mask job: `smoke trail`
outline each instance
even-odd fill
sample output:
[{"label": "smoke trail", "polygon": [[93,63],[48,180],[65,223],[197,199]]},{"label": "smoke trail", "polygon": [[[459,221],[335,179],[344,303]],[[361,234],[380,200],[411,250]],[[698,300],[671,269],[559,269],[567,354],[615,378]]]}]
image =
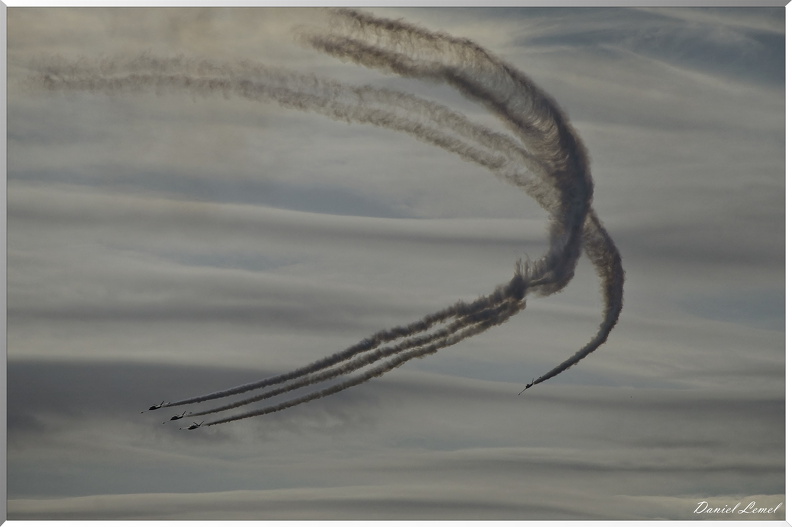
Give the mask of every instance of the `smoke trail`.
[{"label": "smoke trail", "polygon": [[[359,104],[354,106],[340,103],[324,94],[314,94],[284,87],[284,84],[299,82],[299,77],[292,75],[284,78],[273,76],[273,82],[267,83],[254,82],[247,79],[227,79],[207,77],[193,77],[187,74],[167,75],[137,73],[118,77],[104,78],[93,75],[85,65],[81,63],[81,68],[73,68],[79,75],[67,70],[53,74],[51,69],[43,74],[38,82],[51,89],[69,89],[116,92],[126,90],[142,90],[148,87],[161,92],[169,88],[178,88],[205,95],[221,92],[226,95],[233,93],[252,100],[274,100],[283,106],[319,112],[335,119],[372,124],[408,133],[423,141],[436,145],[491,170],[501,177],[523,188],[530,194],[542,199],[544,208],[554,212],[554,200],[530,179],[504,170],[507,163],[503,157],[496,157],[413,119],[398,115],[394,112]],[[551,232],[555,231],[555,239],[564,240],[535,268],[538,274],[556,273],[559,278],[545,281],[545,288],[539,294],[549,294],[561,288],[571,277],[579,250],[576,233],[579,229],[574,225],[569,226],[557,225]],[[312,88],[324,88],[337,96],[340,88],[337,84],[331,85],[312,79]],[[555,209],[564,212],[563,202],[577,202],[579,208],[588,206],[582,199],[573,200],[573,196],[562,201]],[[491,144],[499,137],[482,134],[474,139]],[[466,121],[455,115],[451,128],[459,129]],[[501,141],[504,149],[515,153],[516,149],[506,141]],[[386,97],[392,94],[379,91],[378,96]],[[568,219],[559,218],[558,223],[571,223]],[[570,184],[566,183],[565,193],[570,194]],[[411,103],[416,104],[421,100],[412,97]],[[531,160],[530,156],[522,155],[523,160]],[[590,196],[590,189],[583,190]],[[556,181],[562,180],[556,173]],[[442,107],[431,108],[436,111]]]},{"label": "smoke trail", "polygon": [[504,322],[524,307],[524,300],[504,303],[503,309],[499,309],[497,315],[441,340],[429,346],[419,348],[415,350],[399,354],[390,360],[361,374],[317,392],[310,393],[304,396],[261,409],[205,423],[206,427],[276,412],[307,402],[334,394],[382,375],[400,366],[411,359],[425,356],[436,352],[443,348],[453,345],[463,340]]},{"label": "smoke trail", "polygon": [[[337,367],[323,370],[317,370],[301,377],[296,381],[258,395],[204,411],[191,413],[191,415],[199,416],[232,409],[314,384],[326,381],[342,375],[348,374],[386,358],[410,350],[415,350],[411,356],[417,357],[434,351],[433,343],[442,342],[449,337],[458,333],[468,327],[497,318],[516,302],[520,302],[519,298],[509,297],[497,303],[490,303],[480,310],[465,316],[430,334],[411,337],[395,345],[378,349],[370,353],[348,361]],[[524,308],[524,303],[519,303],[520,309]],[[425,350],[422,353],[416,350]]]},{"label": "smoke trail", "polygon": [[[283,89],[284,77],[271,77],[276,81],[269,84],[254,83],[246,79],[236,80],[191,77],[185,74],[156,75],[143,73],[107,78],[96,77],[97,68],[91,68],[85,61],[79,67],[56,69],[51,66],[40,81],[50,88],[116,92],[126,90],[131,91],[154,87],[161,91],[175,87],[189,90],[193,93],[211,94],[219,91],[227,95],[236,91],[244,97],[256,100],[271,97],[281,104],[327,112],[346,120],[356,120],[404,131],[458,154],[465,159],[497,172],[504,164],[491,162],[483,155],[472,155],[473,148],[460,148],[459,143],[415,121],[381,110],[374,112],[368,107],[352,107],[335,103],[328,99],[302,91]],[[329,366],[363,351],[370,350],[379,343],[423,330],[449,316],[458,316],[477,308],[477,303],[469,305],[459,303],[451,308],[429,316],[415,324],[380,333],[340,353],[289,373],[227,390],[170,403],[164,406],[177,406],[219,398],[283,382]],[[433,105],[415,97],[407,98],[398,93],[371,89],[363,90],[357,89],[357,93],[367,95],[382,102],[395,97],[404,107],[407,99],[413,107],[423,102],[431,109],[435,119],[450,119],[454,121],[453,128],[491,146],[497,141],[514,156],[521,155],[517,146],[508,144],[506,137],[484,132],[462,117],[439,105]],[[145,61],[130,61],[132,65],[163,70],[180,65],[185,68],[192,64],[179,60],[160,60],[146,56]],[[337,83],[330,84],[330,88],[317,79],[311,79],[312,88],[340,92],[344,87]],[[529,189],[530,181],[513,176],[506,178]],[[292,83],[305,79],[291,74],[286,80]],[[207,62],[196,63],[200,69],[206,69]],[[107,68],[113,64],[105,62],[102,67]],[[529,155],[521,154],[523,160],[529,159]],[[481,299],[478,303],[492,301]],[[122,70],[116,65],[115,71]]]},{"label": "smoke trail", "polygon": [[[175,406],[225,397],[298,379],[289,385],[203,413],[230,409],[354,371],[392,356],[385,364],[326,389],[245,416],[260,415],[326,396],[389,371],[407,360],[429,354],[505,321],[525,305],[522,300],[527,293],[545,295],[560,291],[571,279],[583,246],[601,278],[605,310],[598,334],[574,355],[533,383],[543,382],[570,367],[604,343],[620,314],[624,278],[618,251],[591,208],[592,185],[585,148],[556,103],[522,74],[470,41],[349,10],[334,11],[338,23],[329,34],[302,33],[303,40],[320,51],[367,66],[435,82],[444,82],[485,106],[518,136],[525,148],[508,137],[471,122],[441,105],[404,93],[365,86],[357,87],[246,62],[218,63],[181,57],[163,59],[144,54],[133,59],[68,62],[57,58],[36,66],[40,74],[32,80],[45,88],[114,92],[152,90],[159,94],[175,89],[198,95],[233,95],[256,101],[272,101],[289,108],[320,113],[336,120],[369,124],[404,132],[490,170],[496,176],[523,189],[550,213],[551,246],[547,254],[533,263],[517,262],[517,271],[511,282],[472,303],[458,303],[407,326],[400,326],[376,333],[345,350],[288,373],[225,390],[170,403]],[[457,319],[427,335],[420,335],[451,318]],[[407,339],[395,345],[376,349],[399,338]],[[238,416],[212,424],[242,418]]]},{"label": "smoke trail", "polygon": [[[374,46],[347,36],[328,36],[307,34],[304,38],[311,45],[324,52],[368,66],[392,71],[401,75],[448,82],[472,98],[484,98],[490,107],[530,147],[549,147],[541,152],[546,165],[559,168],[553,174],[555,184],[564,194],[563,205],[568,215],[566,225],[551,226],[558,230],[573,229],[564,251],[566,256],[558,259],[558,263],[565,262],[568,267],[563,270],[558,265],[556,273],[560,280],[551,280],[551,287],[563,287],[572,276],[576,259],[574,237],[583,235],[580,214],[585,213],[585,249],[602,280],[605,305],[604,319],[596,336],[571,357],[533,383],[543,382],[567,369],[595,350],[605,341],[618,320],[622,305],[624,276],[619,252],[594,213],[576,202],[586,194],[571,188],[583,181],[590,181],[585,150],[557,104],[520,72],[496,58],[475,43],[442,33],[432,32],[404,22],[378,18],[352,10],[335,10],[334,14],[337,21],[346,22],[345,29],[376,42]],[[531,112],[520,111],[519,106],[530,104]],[[585,178],[574,181],[583,174]],[[478,80],[486,79],[487,85]]]},{"label": "smoke trail", "polygon": [[593,262],[602,282],[602,290],[606,307],[603,320],[597,333],[591,341],[568,359],[534,381],[534,385],[545,381],[561,373],[575,364],[595,350],[606,341],[612,329],[618,321],[623,302],[624,273],[620,255],[612,239],[601,225],[600,221],[592,210],[586,222],[586,237],[591,242],[586,245],[587,255]]},{"label": "smoke trail", "polygon": [[[155,87],[159,90],[177,86],[195,93],[238,92],[245,97],[258,100],[272,95],[279,103],[305,107],[310,103],[317,112],[331,107],[332,114],[348,120],[357,119],[364,122],[373,122],[389,128],[405,130],[417,137],[456,153],[466,160],[479,164],[496,172],[502,169],[503,163],[492,163],[483,155],[471,155],[472,148],[459,148],[453,139],[448,139],[440,133],[412,120],[382,111],[372,113],[371,108],[352,108],[300,91],[283,89],[284,77],[271,76],[278,83],[256,84],[245,79],[233,81],[223,79],[190,77],[185,74],[154,75],[143,73],[107,78],[96,77],[96,72],[102,68],[124,71],[106,60],[99,68],[83,61],[76,67],[58,69],[50,65],[39,81],[49,88],[101,91],[143,90],[147,87]],[[382,342],[423,330],[449,316],[458,316],[477,309],[480,303],[490,303],[491,299],[482,299],[470,305],[460,303],[409,326],[380,333],[340,353],[289,373],[227,390],[170,403],[164,406],[176,406],[219,398],[283,382],[329,366],[363,351],[369,350]],[[397,100],[397,106],[428,109],[434,121],[442,121],[456,131],[491,147],[498,145],[513,157],[520,157],[524,163],[532,158],[501,134],[490,132],[467,121],[464,117],[436,104],[403,94],[382,90],[354,88],[357,95],[382,102]],[[164,71],[169,67],[218,70],[204,62],[189,63],[182,60],[164,60],[144,56],[144,60],[134,60],[127,63],[138,69],[147,68]],[[331,90],[337,95],[350,87],[310,78],[312,87],[324,91]],[[502,173],[503,177],[526,188],[530,188],[531,181],[523,176]],[[287,79],[292,83],[304,79],[291,74]]]},{"label": "smoke trail", "polygon": [[529,79],[470,41],[457,39],[441,33],[433,33],[403,22],[378,18],[351,10],[334,11],[335,21],[352,23],[332,26],[336,30],[354,31],[365,37],[386,40],[385,45],[378,46],[344,35],[317,35],[305,30],[302,37],[305,42],[322,52],[369,67],[383,69],[400,75],[447,83],[468,97],[481,102],[510,127],[550,171],[540,175],[561,193],[561,203],[551,209],[551,240],[561,242],[554,246],[542,262],[546,271],[555,275],[540,294],[551,294],[563,288],[572,277],[579,254],[583,222],[588,211],[592,190],[586,151],[567,119],[556,103]]},{"label": "smoke trail", "polygon": [[[217,399],[286,382],[333,366],[350,359],[356,355],[370,351],[385,343],[425,332],[434,326],[450,318],[461,319],[448,327],[461,323],[468,324],[477,320],[489,308],[497,306],[510,299],[524,298],[526,289],[531,285],[525,283],[519,270],[510,282],[497,288],[493,293],[469,303],[458,302],[447,308],[426,316],[420,320],[405,326],[399,326],[378,332],[373,335],[342,351],[295,370],[259,381],[204,395],[168,403],[163,407],[171,407]],[[407,349],[411,341],[406,340],[399,349]]]},{"label": "smoke trail", "polygon": [[[208,96],[219,93],[228,98],[232,93],[254,101],[274,101],[285,107],[317,112],[338,120],[371,124],[409,133],[419,139],[458,154],[463,158],[496,172],[499,177],[518,185],[530,185],[530,175],[525,166],[541,168],[537,159],[509,141],[509,137],[472,123],[463,116],[441,105],[401,92],[368,86],[353,86],[315,77],[256,67],[251,67],[256,75],[247,74],[228,77],[201,75],[201,71],[236,70],[206,61],[190,61],[186,59],[161,59],[145,56],[145,61],[136,59],[111,62],[107,59],[92,64],[84,60],[74,64],[55,59],[40,65],[39,73],[30,79],[32,83],[51,90],[73,90],[106,93],[154,91],[160,94],[170,90]],[[485,149],[500,149],[511,156],[511,161],[504,156],[473,146],[469,141],[475,141]],[[104,70],[112,70],[117,75],[105,77],[100,73]],[[168,73],[160,72],[170,64],[174,68]],[[395,110],[407,110],[406,115]],[[461,137],[456,137],[448,132],[454,132]]]}]

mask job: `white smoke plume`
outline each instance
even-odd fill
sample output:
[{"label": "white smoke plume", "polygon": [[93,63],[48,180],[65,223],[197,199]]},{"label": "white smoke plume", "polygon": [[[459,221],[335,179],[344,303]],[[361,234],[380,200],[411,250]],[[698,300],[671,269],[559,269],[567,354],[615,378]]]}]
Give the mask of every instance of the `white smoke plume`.
[{"label": "white smoke plume", "polygon": [[599,331],[588,344],[530,385],[540,384],[567,369],[602,345],[617,322],[622,307],[624,276],[619,251],[590,206],[593,189],[586,149],[557,103],[526,76],[471,41],[429,31],[404,22],[378,18],[353,10],[333,10],[334,25],[326,32],[304,29],[298,34],[303,43],[332,56],[386,72],[449,85],[494,113],[519,140],[476,124],[443,105],[401,92],[368,86],[356,86],[243,61],[221,63],[182,57],[161,58],[145,55],[129,58],[70,61],[53,56],[34,65],[38,73],[31,77],[32,84],[51,90],[78,90],[112,94],[139,91],[187,93],[191,95],[237,97],[320,114],[336,120],[374,125],[408,134],[483,167],[533,197],[550,215],[550,248],[543,257],[533,262],[518,261],[513,279],[490,294],[468,303],[460,302],[413,323],[379,332],[346,349],[291,372],[229,389],[165,404],[172,407],[227,397],[280,384],[279,388],[192,415],[201,415],[228,410],[375,366],[321,390],[273,406],[205,423],[209,426],[277,411],[340,391],[381,375],[414,358],[425,356],[500,324],[524,308],[526,294],[547,295],[563,289],[572,278],[582,249],[593,263],[601,280],[605,307]]}]

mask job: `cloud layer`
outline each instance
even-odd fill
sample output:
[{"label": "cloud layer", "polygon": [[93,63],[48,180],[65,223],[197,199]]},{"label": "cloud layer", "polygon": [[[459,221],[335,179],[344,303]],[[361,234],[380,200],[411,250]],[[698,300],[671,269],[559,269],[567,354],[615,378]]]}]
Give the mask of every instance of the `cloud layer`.
[{"label": "cloud layer", "polygon": [[583,259],[564,292],[529,302],[509,323],[403,367],[395,374],[286,412],[189,433],[161,425],[171,414],[138,412],[161,400],[163,385],[177,398],[225,388],[296,368],[342,349],[386,326],[406,324],[461,299],[474,300],[511,275],[515,259],[545,253],[547,212],[484,170],[405,135],[240,100],[147,95],[33,94],[23,87],[32,62],[57,52],[67,59],[138,54],[204,56],[216,62],[249,60],[435,99],[486,127],[497,126],[492,117],[451,90],[341,63],[285,38],[296,24],[325,27],[322,12],[310,10],[16,9],[9,14],[8,203],[9,517],[24,518],[703,519],[692,512],[698,502],[776,504],[782,500],[784,375],[783,301],[783,87],[777,80],[783,25],[783,9],[700,10],[382,9],[372,11],[475,40],[531,76],[563,106],[589,150],[596,208],[629,264],[621,326],[593,358],[517,398],[526,381],[554,367],[598,330],[601,305],[595,268]]}]

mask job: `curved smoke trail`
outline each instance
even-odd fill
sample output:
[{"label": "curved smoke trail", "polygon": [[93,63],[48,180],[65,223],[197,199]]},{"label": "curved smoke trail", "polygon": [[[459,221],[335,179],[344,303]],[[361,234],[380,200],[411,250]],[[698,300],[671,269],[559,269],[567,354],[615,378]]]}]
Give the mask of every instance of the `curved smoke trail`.
[{"label": "curved smoke trail", "polygon": [[[247,78],[229,79],[195,76],[196,71],[207,69],[206,61],[163,60],[146,57],[144,61],[135,59],[125,62],[138,72],[108,78],[95,76],[101,65],[92,69],[83,61],[79,68],[57,67],[53,61],[41,75],[40,82],[51,89],[71,89],[104,92],[134,91],[154,88],[160,92],[175,88],[205,95],[221,92],[225,95],[233,93],[254,100],[266,100],[270,98],[286,106],[305,108],[349,121],[364,122],[406,132],[420,139],[457,154],[464,159],[490,169],[504,179],[525,188],[531,188],[531,180],[501,159],[496,162],[490,161],[485,155],[472,153],[480,150],[413,118],[397,114],[393,111],[363,106],[352,106],[338,102],[348,96],[350,90],[363,99],[371,99],[382,104],[391,98],[399,101],[395,106],[405,108],[407,99],[413,107],[423,103],[432,110],[432,120],[441,121],[460,135],[493,148],[499,143],[499,148],[526,163],[531,163],[531,156],[523,152],[506,136],[489,132],[442,106],[397,92],[366,87],[351,87],[306,77],[269,75],[266,82],[252,81]],[[171,407],[225,397],[287,381],[332,365],[373,348],[382,343],[429,329],[433,325],[453,316],[465,316],[491,304],[494,297],[484,297],[470,304],[458,303],[410,325],[380,332],[341,352],[289,373],[225,390],[165,404]],[[299,81],[310,81],[310,87],[301,90],[284,88],[285,83]],[[141,69],[166,71],[178,67],[184,70],[178,74],[155,74]],[[336,96],[331,100],[325,92],[331,92]],[[546,283],[534,279],[530,285]],[[210,67],[211,72],[220,68]],[[124,70],[116,65],[115,70]]]},{"label": "curved smoke trail", "polygon": [[363,383],[369,380],[382,375],[400,366],[409,360],[430,354],[457,343],[471,336],[481,333],[494,326],[501,324],[524,307],[524,300],[504,303],[501,308],[493,310],[493,315],[486,320],[473,325],[464,330],[440,340],[431,345],[414,350],[399,354],[390,360],[361,374],[317,392],[310,393],[304,396],[264,408],[228,417],[205,423],[206,427],[276,412],[339,392],[346,389]]},{"label": "curved smoke trail", "polygon": [[[350,373],[375,363],[382,364],[322,390],[273,406],[208,423],[215,424],[273,412],[337,392],[383,374],[413,358],[424,356],[504,322],[524,307],[523,299],[529,292],[543,296],[561,290],[572,278],[582,247],[594,264],[601,279],[605,308],[599,331],[586,346],[532,384],[537,384],[562,372],[602,345],[617,321],[622,305],[623,272],[618,251],[590,206],[593,188],[585,148],[558,105],[523,74],[470,41],[428,31],[403,22],[377,18],[350,9],[331,12],[338,23],[326,33],[303,31],[302,40],[319,51],[366,66],[420,79],[445,83],[489,109],[521,140],[522,146],[506,135],[492,131],[439,104],[401,92],[366,86],[354,86],[241,61],[221,63],[179,57],[161,58],[143,55],[130,59],[109,59],[71,62],[55,58],[37,65],[36,84],[50,89],[113,92],[152,90],[158,93],[176,90],[197,95],[231,95],[321,114],[337,120],[370,124],[406,133],[490,170],[496,176],[524,190],[550,213],[551,250],[533,264],[519,261],[512,281],[497,288],[494,293],[470,303],[460,302],[411,324],[383,330],[342,351],[288,373],[225,390],[166,404],[176,406],[220,398],[291,381],[295,382],[240,401],[192,415],[199,415],[227,410]],[[402,338],[396,345],[379,347]]]},{"label": "curved smoke trail", "polygon": [[[400,75],[446,82],[473,99],[481,100],[513,130],[548,166],[554,169],[551,174],[538,172],[562,192],[561,217],[568,219],[566,224],[551,225],[551,232],[568,232],[565,257],[555,261],[556,280],[548,280],[547,294],[564,287],[572,277],[579,247],[573,240],[577,237],[584,238],[586,253],[594,264],[601,279],[605,307],[604,318],[595,337],[571,357],[533,382],[537,384],[555,376],[578,362],[603,344],[618,320],[623,301],[624,272],[618,250],[594,212],[578,203],[587,196],[580,186],[590,181],[585,149],[555,101],[523,74],[468,39],[461,39],[439,32],[432,32],[402,21],[383,19],[353,10],[334,10],[335,20],[342,23],[333,27],[343,35],[306,34],[304,38],[309,44],[326,53],[367,66],[388,70]],[[349,33],[358,35],[360,39],[350,38]],[[581,214],[585,215],[585,223],[581,222]]]},{"label": "curved smoke trail", "polygon": [[[501,318],[503,312],[509,312],[509,317],[525,307],[524,301],[513,293],[500,300],[490,301],[481,309],[464,316],[431,334],[410,337],[395,345],[379,348],[370,353],[342,363],[337,367],[314,371],[301,377],[296,381],[258,395],[219,407],[190,414],[196,416],[205,415],[235,408],[272,397],[307,386],[329,380],[342,375],[349,374],[388,357],[412,350],[411,357],[420,357],[433,353],[438,350],[437,344],[462,333],[471,326],[486,324],[497,318]],[[502,290],[497,290],[494,295],[502,296]]]}]

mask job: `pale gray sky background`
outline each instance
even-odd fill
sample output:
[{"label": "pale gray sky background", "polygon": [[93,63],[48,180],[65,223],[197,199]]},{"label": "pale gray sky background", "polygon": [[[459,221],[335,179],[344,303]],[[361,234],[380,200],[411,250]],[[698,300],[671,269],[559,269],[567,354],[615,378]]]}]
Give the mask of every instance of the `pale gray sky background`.
[{"label": "pale gray sky background", "polygon": [[401,89],[443,102],[482,123],[499,127],[490,114],[447,88],[390,76],[334,60],[298,44],[290,32],[297,24],[326,24],[319,9],[9,8],[8,13],[8,513],[9,519],[732,519],[694,514],[697,504],[777,506],[784,498],[784,8],[437,8],[377,8],[370,11],[472,39],[528,74],[563,106],[589,150],[595,186],[593,205],[621,251],[627,275],[624,311],[608,342],[571,370],[517,397],[525,383],[567,358],[595,333],[601,317],[600,283],[585,258],[565,291],[548,298],[527,298],[527,308],[508,323],[346,392],[275,414],[188,433],[160,423],[173,412],[138,413],[151,404],[191,396],[281,373],[337,351],[380,329],[410,322],[461,299],[472,300],[511,278],[514,261],[546,252],[546,215],[535,202],[478,167],[405,135],[250,101],[171,94],[46,93],[23,84],[35,61],[57,54],[69,59],[141,54],[251,60],[345,81]]}]

